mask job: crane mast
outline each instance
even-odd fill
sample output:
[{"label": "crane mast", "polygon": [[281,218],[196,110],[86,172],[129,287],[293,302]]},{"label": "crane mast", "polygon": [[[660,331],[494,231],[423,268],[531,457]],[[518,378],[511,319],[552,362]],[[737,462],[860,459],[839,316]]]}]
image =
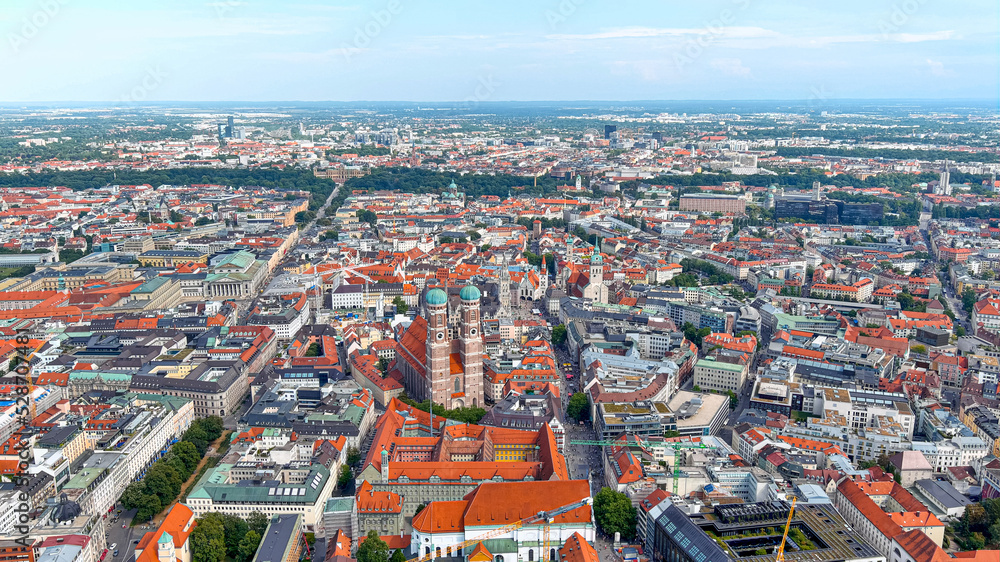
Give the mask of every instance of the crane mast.
[{"label": "crane mast", "polygon": [[796,498],[793,497],[788,517],[781,542],[777,551],[776,562],[784,562],[785,558],[784,551],[786,542],[789,532],[791,523],[795,508]]}]

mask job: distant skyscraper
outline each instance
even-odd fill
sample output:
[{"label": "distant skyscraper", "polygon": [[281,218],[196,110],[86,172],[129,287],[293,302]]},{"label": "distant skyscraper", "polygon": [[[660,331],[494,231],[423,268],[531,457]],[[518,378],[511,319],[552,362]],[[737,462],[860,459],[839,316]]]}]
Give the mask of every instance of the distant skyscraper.
[{"label": "distant skyscraper", "polygon": [[612,133],[616,132],[617,130],[617,126],[615,125],[605,125],[604,138],[607,140],[611,138]]},{"label": "distant skyscraper", "polygon": [[950,174],[948,170],[948,161],[946,160],[944,164],[944,168],[940,175],[939,188],[940,194],[950,196],[952,192],[950,184]]},{"label": "distant skyscraper", "polygon": [[227,124],[225,128],[225,138],[232,138],[234,133],[234,117],[229,115],[228,119]]},{"label": "distant skyscraper", "polygon": [[663,133],[661,132],[653,132],[652,134],[652,138],[658,142],[662,142],[663,138]]}]

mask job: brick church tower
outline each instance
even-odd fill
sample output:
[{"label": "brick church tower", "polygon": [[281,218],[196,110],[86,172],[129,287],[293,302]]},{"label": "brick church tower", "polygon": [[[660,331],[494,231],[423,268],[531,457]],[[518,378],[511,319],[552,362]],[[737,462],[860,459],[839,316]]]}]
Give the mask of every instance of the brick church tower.
[{"label": "brick church tower", "polygon": [[460,311],[461,316],[458,347],[461,362],[464,372],[463,381],[455,378],[453,391],[465,393],[463,398],[456,398],[453,405],[459,405],[458,400],[463,401],[460,405],[476,407],[483,406],[484,391],[483,384],[483,343],[481,331],[480,310],[481,291],[473,285],[468,285],[460,291],[461,306]]},{"label": "brick church tower", "polygon": [[426,362],[425,366],[427,379],[431,381],[431,398],[434,403],[443,404],[446,408],[450,408],[450,360],[451,344],[448,332],[447,309],[447,295],[442,289],[432,289],[426,294],[425,301],[428,313],[427,322],[426,353]]}]

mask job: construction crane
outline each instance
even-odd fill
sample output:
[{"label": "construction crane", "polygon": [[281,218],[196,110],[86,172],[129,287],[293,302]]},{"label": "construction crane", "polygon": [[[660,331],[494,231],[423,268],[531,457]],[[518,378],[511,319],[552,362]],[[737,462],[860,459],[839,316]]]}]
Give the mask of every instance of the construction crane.
[{"label": "construction crane", "polygon": [[[654,444],[648,441],[643,440],[637,436],[628,436],[635,439],[635,443],[645,448],[650,448],[656,446],[662,446],[670,448],[674,450],[673,486],[672,491],[675,496],[678,495],[679,485],[679,479],[681,475],[680,464],[677,459],[677,453],[683,449],[706,449],[710,447],[702,442],[697,443],[683,442],[679,441],[658,443]],[[629,446],[629,441],[613,440],[615,441],[590,441],[582,440],[580,441],[570,441],[570,444],[608,446]]]},{"label": "construction crane", "polygon": [[[542,511],[499,528],[494,529],[474,538],[450,545],[445,547],[445,555],[448,556],[482,541],[511,532],[524,526],[539,523],[543,523],[544,550],[541,556],[541,562],[553,562],[548,555],[550,526],[554,519],[558,516],[590,504],[590,499],[586,498],[549,511]],[[440,556],[437,551],[442,548],[432,548],[429,553],[408,560],[405,562],[426,562]]]},{"label": "construction crane", "polygon": [[796,502],[796,497],[792,497],[792,501],[788,517],[781,542],[777,551],[776,562],[784,562],[785,558],[784,554],[785,544],[788,536]]}]

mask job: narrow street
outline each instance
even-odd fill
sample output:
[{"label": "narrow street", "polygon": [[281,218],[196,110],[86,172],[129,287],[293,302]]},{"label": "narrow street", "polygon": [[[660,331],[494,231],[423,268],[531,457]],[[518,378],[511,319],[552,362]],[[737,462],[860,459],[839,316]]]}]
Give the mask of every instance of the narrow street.
[{"label": "narrow street", "polygon": [[[326,210],[329,206],[332,200],[336,197],[342,185],[338,184],[327,198],[314,219],[302,227],[299,232],[306,232],[315,226],[317,221],[326,216]],[[249,299],[236,301],[237,309],[237,318],[239,323],[243,324],[249,316],[251,310],[255,299]],[[262,289],[267,287],[273,279],[277,269],[269,273],[261,285]],[[226,427],[231,429],[234,427]]]}]

